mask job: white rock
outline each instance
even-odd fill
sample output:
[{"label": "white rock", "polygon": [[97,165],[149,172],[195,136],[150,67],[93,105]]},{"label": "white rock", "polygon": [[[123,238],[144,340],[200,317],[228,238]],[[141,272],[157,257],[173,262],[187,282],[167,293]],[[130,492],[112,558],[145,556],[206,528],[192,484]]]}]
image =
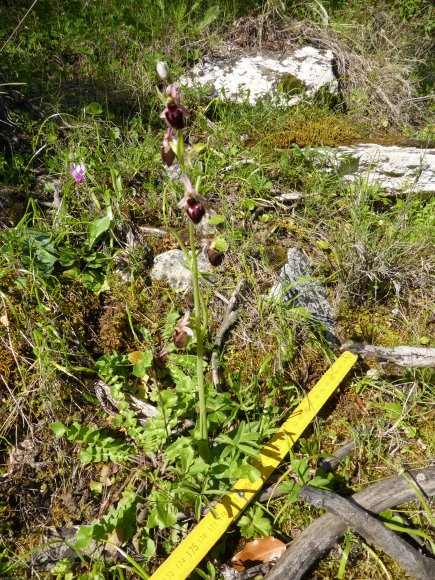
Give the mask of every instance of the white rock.
[{"label": "white rock", "polygon": [[[184,255],[182,250],[174,249],[163,253],[155,257],[154,264],[151,274],[151,278],[158,280],[166,281],[173,289],[180,292],[184,292],[190,290],[193,286],[192,276],[190,270],[186,264]],[[198,256],[198,265],[200,272],[207,273],[211,271],[211,265],[201,252]]]},{"label": "white rock", "polygon": [[341,146],[335,149],[324,149],[320,150],[329,168],[338,171],[347,181],[354,182],[364,178],[369,186],[378,184],[387,192],[396,193],[417,192],[427,195],[435,193],[435,149],[422,149],[411,147],[385,146],[374,144],[361,144],[354,147]]},{"label": "white rock", "polygon": [[[277,97],[277,88],[283,74],[288,73],[292,74],[305,83],[306,87],[305,96],[312,97],[318,89],[325,87],[332,93],[336,93],[338,89],[338,82],[333,72],[333,55],[331,50],[320,50],[310,46],[306,46],[296,49],[290,49],[284,53],[275,53],[264,51],[250,55],[242,54],[239,50],[229,45],[226,56],[218,56],[206,59],[201,63],[196,65],[188,75],[180,79],[180,84],[187,86],[213,86],[218,96],[224,97],[237,102],[243,102],[247,97],[251,104],[255,104],[260,98],[267,96],[273,98]],[[278,101],[287,104],[295,104],[300,101],[301,96],[294,96],[284,99],[282,93]]]}]

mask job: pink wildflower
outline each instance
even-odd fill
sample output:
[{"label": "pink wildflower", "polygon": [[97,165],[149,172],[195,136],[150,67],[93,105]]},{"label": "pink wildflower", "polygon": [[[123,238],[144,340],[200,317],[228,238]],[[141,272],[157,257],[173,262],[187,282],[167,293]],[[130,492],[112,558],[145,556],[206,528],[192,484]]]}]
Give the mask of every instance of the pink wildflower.
[{"label": "pink wildflower", "polygon": [[84,180],[85,173],[86,171],[85,164],[83,163],[77,163],[79,164],[72,163],[70,166],[70,173],[71,175],[74,179],[76,184],[81,184]]}]

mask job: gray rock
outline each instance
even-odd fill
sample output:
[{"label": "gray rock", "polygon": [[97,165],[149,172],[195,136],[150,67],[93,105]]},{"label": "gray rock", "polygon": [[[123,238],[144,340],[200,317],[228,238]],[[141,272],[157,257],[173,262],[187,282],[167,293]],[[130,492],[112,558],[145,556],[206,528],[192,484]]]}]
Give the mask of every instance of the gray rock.
[{"label": "gray rock", "polygon": [[281,269],[278,280],[270,291],[270,298],[281,300],[285,303],[292,301],[293,305],[305,308],[313,318],[323,324],[325,328],[325,337],[331,345],[337,345],[338,341],[335,335],[334,320],[334,311],[327,298],[326,293],[322,286],[317,280],[312,279],[306,280],[312,276],[310,262],[307,256],[300,250],[296,248],[289,248],[287,255],[287,261],[283,268]]},{"label": "gray rock", "polygon": [[251,104],[255,104],[259,99],[268,96],[276,100],[278,104],[289,105],[297,104],[301,99],[301,95],[287,96],[277,90],[280,82],[284,74],[292,74],[305,84],[304,96],[312,98],[317,90],[325,88],[332,93],[338,93],[338,82],[333,71],[333,51],[317,49],[311,46],[304,46],[295,50],[289,44],[289,49],[283,53],[277,53],[269,51],[258,51],[252,54],[248,54],[233,46],[226,46],[221,55],[208,58],[199,64],[195,65],[188,75],[180,79],[180,84],[187,86],[198,86],[208,87],[211,96],[220,96],[236,102],[243,102],[247,97]]},{"label": "gray rock", "polygon": [[335,149],[321,149],[323,161],[330,170],[335,170],[343,176],[348,182],[354,182],[363,179],[370,185],[378,184],[385,191],[396,194],[400,193],[417,192],[426,196],[435,193],[435,149],[421,149],[413,147],[385,146],[374,144],[361,144],[354,147],[348,147],[342,146]]},{"label": "gray rock", "polygon": [[[174,249],[163,253],[157,256],[154,261],[154,266],[151,272],[151,278],[158,280],[166,281],[173,289],[179,292],[185,292],[192,289],[193,285],[192,276],[190,271],[185,262],[185,258],[182,250]],[[211,265],[201,252],[198,257],[198,264],[200,272],[211,273]]]},{"label": "gray rock", "polygon": [[[42,571],[50,570],[60,561],[67,558],[74,562],[79,560],[79,554],[71,547],[75,541],[75,535],[80,526],[76,526],[72,528],[57,528],[51,527],[46,530],[44,541],[41,547],[31,554],[31,563],[33,568]],[[84,550],[80,550],[80,554],[96,560],[103,558],[114,558],[117,554],[112,554],[105,549],[105,544],[96,542],[92,540],[90,546]]]}]

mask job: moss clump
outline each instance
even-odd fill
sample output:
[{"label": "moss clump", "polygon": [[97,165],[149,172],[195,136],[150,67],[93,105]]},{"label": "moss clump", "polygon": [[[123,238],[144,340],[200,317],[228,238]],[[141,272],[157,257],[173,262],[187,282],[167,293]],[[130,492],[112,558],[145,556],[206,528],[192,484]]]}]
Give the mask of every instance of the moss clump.
[{"label": "moss clump", "polygon": [[299,94],[305,92],[306,88],[306,84],[291,73],[286,73],[282,75],[277,88],[279,93],[286,95],[292,95]]},{"label": "moss clump", "polygon": [[366,342],[380,346],[390,347],[408,343],[411,338],[406,333],[399,322],[391,314],[391,306],[381,305],[377,304],[375,312],[365,307],[353,308],[343,303],[338,310],[337,317],[340,333],[345,340],[353,340],[359,342]]},{"label": "moss clump", "polygon": [[270,135],[267,140],[277,147],[282,148],[288,148],[291,144],[295,144],[301,147],[312,146],[310,147],[329,146],[335,146],[348,144],[359,138],[359,133],[347,123],[343,117],[332,115],[327,115],[316,119],[292,120],[291,125],[288,130],[283,131]]}]

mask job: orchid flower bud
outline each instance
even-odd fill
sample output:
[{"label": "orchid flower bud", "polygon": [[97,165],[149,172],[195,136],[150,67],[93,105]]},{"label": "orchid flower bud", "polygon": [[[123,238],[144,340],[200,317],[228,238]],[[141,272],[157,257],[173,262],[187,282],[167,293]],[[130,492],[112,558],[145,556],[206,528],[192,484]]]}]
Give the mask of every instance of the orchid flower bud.
[{"label": "orchid flower bud", "polygon": [[157,73],[160,78],[160,79],[164,81],[168,79],[170,75],[169,69],[167,63],[163,61],[159,61],[156,66]]}]

